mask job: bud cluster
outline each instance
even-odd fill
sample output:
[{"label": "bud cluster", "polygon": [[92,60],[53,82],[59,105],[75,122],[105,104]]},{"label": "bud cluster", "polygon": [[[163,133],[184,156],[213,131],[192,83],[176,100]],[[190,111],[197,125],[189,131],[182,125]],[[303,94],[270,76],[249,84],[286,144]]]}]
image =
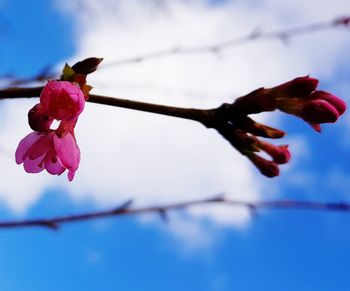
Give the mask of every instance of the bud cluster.
[{"label": "bud cluster", "polygon": [[[273,177],[279,175],[279,165],[288,162],[291,156],[287,145],[275,145],[257,138],[260,137],[275,139],[281,138],[286,134],[282,131],[256,122],[247,115],[270,111],[279,110],[286,113],[294,115],[302,119],[312,126],[316,131],[321,132],[320,124],[325,123],[333,123],[346,111],[346,105],[344,101],[328,92],[317,90],[316,89],[319,80],[306,76],[297,78],[272,88],[260,88],[250,93],[235,100],[234,104],[224,104],[217,109],[219,114],[216,117],[216,122],[212,127],[216,128],[238,151],[249,158],[262,174],[269,177]],[[271,157],[267,159],[257,154],[257,153],[262,151]]]}]

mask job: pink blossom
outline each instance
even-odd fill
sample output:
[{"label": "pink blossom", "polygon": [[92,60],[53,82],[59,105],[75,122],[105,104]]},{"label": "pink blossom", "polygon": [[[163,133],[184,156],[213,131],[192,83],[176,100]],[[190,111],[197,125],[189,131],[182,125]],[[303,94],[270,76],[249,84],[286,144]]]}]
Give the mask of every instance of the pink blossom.
[{"label": "pink blossom", "polygon": [[[15,154],[17,164],[23,164],[26,172],[31,173],[38,173],[45,169],[51,174],[56,175],[61,175],[67,168],[69,181],[73,180],[75,172],[78,168],[80,160],[80,151],[75,139],[74,130],[79,115],[84,108],[85,100],[83,93],[78,87],[67,81],[49,81],[42,91],[40,98],[40,103],[35,105],[28,113],[28,121],[30,126],[34,131],[21,140]],[[61,120],[57,130],[49,129],[54,119]]]},{"label": "pink blossom", "polygon": [[77,118],[84,108],[85,98],[82,92],[79,87],[70,82],[66,81],[60,81],[52,80],[47,83],[42,92],[40,96],[40,103],[46,111],[49,116],[55,119],[60,120],[64,120],[69,121]]},{"label": "pink blossom", "polygon": [[16,151],[16,163],[21,164],[23,163],[25,171],[29,173],[38,173],[45,169],[52,175],[60,175],[68,168],[68,179],[72,182],[75,172],[78,168],[80,159],[80,151],[73,134],[69,132],[59,138],[55,131],[51,130],[45,133],[39,132],[33,132],[29,134],[21,140]]}]

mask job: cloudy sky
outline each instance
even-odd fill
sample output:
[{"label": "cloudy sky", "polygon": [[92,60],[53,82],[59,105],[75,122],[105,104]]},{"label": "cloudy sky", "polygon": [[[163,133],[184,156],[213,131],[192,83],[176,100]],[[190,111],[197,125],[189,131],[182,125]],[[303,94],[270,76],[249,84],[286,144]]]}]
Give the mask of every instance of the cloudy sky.
[{"label": "cloudy sky", "polygon": [[[60,1],[4,1],[0,2],[0,20],[2,44],[0,52],[2,74],[12,73],[21,77],[31,76],[48,66],[58,73],[65,62],[72,63],[91,56],[104,57],[102,68],[88,78],[94,93],[149,102],[187,107],[210,108],[232,100],[261,86],[273,86],[293,78],[309,74],[320,80],[320,87],[349,100],[349,59],[350,31],[344,28],[331,29],[291,38],[284,42],[277,40],[254,41],[213,53],[164,56],[137,63],[117,65],[118,61],[158,51],[209,45],[244,36],[256,31],[260,33],[331,20],[336,17],[350,14],[346,1],[221,1],[114,1],[110,0]],[[1,232],[0,251],[0,290],[82,290],[110,289],[113,285],[118,290],[240,290],[270,290],[346,290],[350,235],[344,232],[350,221],[348,215],[281,211],[260,213],[252,218],[246,209],[213,206],[188,209],[179,213],[171,213],[168,225],[164,225],[157,217],[127,218],[68,226],[56,233],[33,229]],[[88,103],[76,128],[77,140],[82,153],[82,160],[73,182],[69,183],[65,174],[58,177],[45,173],[30,175],[14,162],[14,152],[20,139],[30,132],[27,122],[27,113],[37,99],[0,101],[0,163],[2,178],[0,186],[1,218],[44,216],[112,207],[132,197],[138,206],[208,197],[221,193],[233,198],[247,200],[280,198],[311,199],[326,201],[349,200],[349,118],[346,114],[337,124],[324,126],[323,134],[316,134],[300,120],[279,114],[269,114],[258,118],[289,133],[282,143],[289,143],[293,160],[283,167],[281,176],[273,179],[262,177],[255,168],[214,131],[190,121]]]}]

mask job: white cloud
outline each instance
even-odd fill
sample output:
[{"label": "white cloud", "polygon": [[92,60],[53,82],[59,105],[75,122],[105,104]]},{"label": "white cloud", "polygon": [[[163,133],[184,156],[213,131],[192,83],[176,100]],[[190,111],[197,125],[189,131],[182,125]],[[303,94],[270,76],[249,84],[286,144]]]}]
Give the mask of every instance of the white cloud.
[{"label": "white cloud", "polygon": [[[10,177],[0,188],[1,197],[17,209],[23,209],[38,198],[38,193],[54,181],[64,185],[76,199],[89,195],[99,203],[108,205],[132,196],[139,204],[184,200],[208,196],[223,192],[234,198],[252,200],[261,197],[261,185],[258,172],[224,140],[215,132],[192,122],[122,109],[88,104],[77,125],[77,139],[82,152],[82,161],[73,183],[67,183],[65,177],[56,178],[43,174],[34,176],[25,174],[18,166],[4,160],[1,164],[2,171],[22,182],[15,185]],[[160,50],[181,46],[194,46],[213,43],[247,34],[259,25],[263,31],[322,20],[327,20],[345,12],[347,1],[294,1],[234,1],[211,8],[203,1],[168,1],[165,9],[157,11],[135,1],[88,0],[86,1],[58,1],[57,6],[74,17],[78,52],[70,63],[92,56],[104,57],[106,66],[108,62]],[[338,53],[344,51],[345,40],[339,37],[341,32],[325,32],[292,39],[290,46],[285,46],[277,41],[265,41],[247,44],[223,51],[219,58],[212,54],[182,55],[160,58],[137,64],[101,69],[89,77],[90,83],[95,86],[94,92],[109,95],[164,104],[207,108],[231,101],[234,95],[246,93],[260,86],[270,86],[307,73],[326,78],[335,71],[339,62]],[[246,211],[212,207],[188,211],[193,221],[205,218],[223,225],[241,225],[250,220]],[[1,136],[5,141],[10,140],[9,150],[15,150],[16,142],[24,135],[25,111],[31,106],[24,106],[21,99],[21,105],[14,103],[7,108],[9,113],[17,106],[16,124],[10,123],[10,116],[6,117],[7,122]],[[181,96],[185,92],[204,92],[202,98],[199,93],[189,96]],[[173,88],[165,93],[157,88]],[[186,229],[181,225],[177,230],[183,233]],[[26,193],[19,197],[17,192]]]}]

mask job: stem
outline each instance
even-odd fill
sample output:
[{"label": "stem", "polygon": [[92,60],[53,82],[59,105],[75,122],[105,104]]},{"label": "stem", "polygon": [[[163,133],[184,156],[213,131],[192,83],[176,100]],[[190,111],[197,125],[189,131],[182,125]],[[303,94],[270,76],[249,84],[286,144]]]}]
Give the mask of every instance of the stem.
[{"label": "stem", "polygon": [[206,110],[190,108],[184,108],[171,106],[161,105],[149,103],[111,97],[91,94],[88,101],[94,103],[126,108],[136,110],[153,113],[169,116],[192,120],[207,124],[212,114],[212,110]]},{"label": "stem", "polygon": [[[90,94],[87,102],[125,108],[141,111],[159,114],[169,116],[181,118],[200,122],[209,128],[209,124],[211,124],[214,117],[215,109],[204,110],[200,109],[188,108],[182,108],[178,107],[161,105],[118,98],[106,96]],[[12,88],[0,90],[0,99],[27,98],[38,97],[42,91],[43,87],[35,87],[31,88]]]}]

